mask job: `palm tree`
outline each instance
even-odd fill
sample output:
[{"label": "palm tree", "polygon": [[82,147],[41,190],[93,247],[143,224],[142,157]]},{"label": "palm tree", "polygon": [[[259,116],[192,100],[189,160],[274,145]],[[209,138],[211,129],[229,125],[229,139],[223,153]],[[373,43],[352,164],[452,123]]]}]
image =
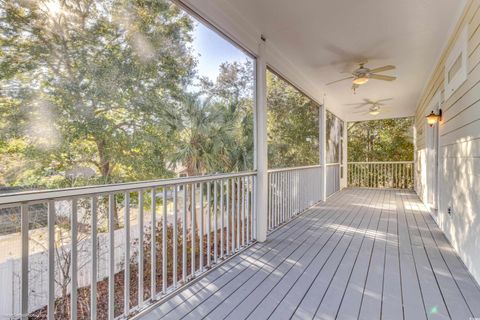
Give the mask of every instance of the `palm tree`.
[{"label": "palm tree", "polygon": [[235,149],[239,147],[235,142],[236,130],[236,119],[229,114],[226,107],[219,103],[212,103],[210,99],[205,99],[199,94],[186,94],[183,100],[175,122],[176,132],[176,150],[172,155],[171,159],[174,166],[181,164],[185,167],[188,176],[192,176],[215,172],[229,172],[233,167],[232,160]]},{"label": "palm tree", "polygon": [[[194,176],[217,172],[229,172],[233,166],[231,162],[232,157],[231,155],[235,147],[235,134],[236,130],[234,118],[229,116],[224,106],[219,103],[214,103],[211,99],[202,97],[200,94],[186,94],[184,97],[176,115],[172,121],[170,121],[176,135],[175,139],[176,143],[175,150],[171,157],[172,166],[176,166],[181,165],[186,168],[186,172],[188,176]],[[187,192],[187,209],[189,213],[185,222],[187,225],[191,225],[191,212],[193,203],[191,196],[191,192]],[[203,216],[197,214],[197,220]]]}]

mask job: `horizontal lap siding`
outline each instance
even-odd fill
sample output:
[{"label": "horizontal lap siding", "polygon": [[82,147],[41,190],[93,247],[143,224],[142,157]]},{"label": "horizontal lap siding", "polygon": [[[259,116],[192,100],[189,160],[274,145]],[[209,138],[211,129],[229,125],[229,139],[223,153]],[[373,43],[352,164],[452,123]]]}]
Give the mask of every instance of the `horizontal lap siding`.
[{"label": "horizontal lap siding", "polygon": [[[444,92],[444,63],[463,28],[468,26],[468,79],[447,100],[442,103],[443,120],[440,126],[439,153],[439,210],[436,220],[475,278],[480,283],[480,256],[478,252],[480,245],[480,118],[480,0],[470,0],[467,4],[464,11],[432,76],[424,92],[417,108],[416,118],[417,174],[416,189],[420,196],[424,196],[425,185],[426,179],[421,175],[425,173],[425,163],[422,159],[425,153],[425,115],[429,113],[428,106],[432,98],[437,91]],[[453,210],[451,216],[446,212],[449,207]]]}]

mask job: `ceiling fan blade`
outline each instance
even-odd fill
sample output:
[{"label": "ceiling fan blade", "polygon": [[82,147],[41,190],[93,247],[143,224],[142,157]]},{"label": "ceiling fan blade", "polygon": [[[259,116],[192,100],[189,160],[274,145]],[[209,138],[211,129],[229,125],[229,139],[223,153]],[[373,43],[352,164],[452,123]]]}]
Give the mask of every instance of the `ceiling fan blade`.
[{"label": "ceiling fan blade", "polygon": [[362,100],[366,101],[365,102],[365,104],[368,104],[373,105],[379,102],[377,101],[372,100],[367,98],[366,98]]},{"label": "ceiling fan blade", "polygon": [[330,82],[326,84],[326,86],[339,82],[350,79],[352,79],[355,77],[351,76],[346,78],[345,78]]},{"label": "ceiling fan blade", "polygon": [[364,103],[355,107],[353,108],[357,109],[360,109],[365,107],[371,104],[368,103]]},{"label": "ceiling fan blade", "polygon": [[373,69],[372,69],[368,72],[372,73],[376,73],[386,71],[392,70],[396,68],[394,65],[387,65],[385,66]]},{"label": "ceiling fan blade", "polygon": [[372,74],[368,77],[371,79],[374,79],[387,81],[391,81],[396,80],[396,77],[383,75]]},{"label": "ceiling fan blade", "polygon": [[376,102],[381,102],[393,100],[393,98],[384,98],[386,99],[381,99]]},{"label": "ceiling fan blade", "polygon": [[368,111],[355,111],[352,113],[356,114],[360,114],[364,115],[368,114]]}]

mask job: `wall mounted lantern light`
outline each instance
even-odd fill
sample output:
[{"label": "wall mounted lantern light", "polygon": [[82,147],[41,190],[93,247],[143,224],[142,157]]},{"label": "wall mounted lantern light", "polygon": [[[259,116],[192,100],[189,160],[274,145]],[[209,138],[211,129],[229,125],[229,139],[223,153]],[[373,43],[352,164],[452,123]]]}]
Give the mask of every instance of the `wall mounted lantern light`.
[{"label": "wall mounted lantern light", "polygon": [[427,122],[430,127],[432,127],[438,122],[442,120],[442,111],[440,108],[438,114],[435,114],[434,111],[430,111],[432,112],[425,118],[427,118]]}]

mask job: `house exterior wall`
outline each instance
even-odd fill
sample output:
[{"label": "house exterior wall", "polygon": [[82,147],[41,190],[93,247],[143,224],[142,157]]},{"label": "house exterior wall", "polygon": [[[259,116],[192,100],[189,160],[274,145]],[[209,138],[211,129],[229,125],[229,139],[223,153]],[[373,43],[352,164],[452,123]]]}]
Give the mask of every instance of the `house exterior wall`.
[{"label": "house exterior wall", "polygon": [[[426,170],[428,161],[427,142],[427,130],[432,130],[426,126],[425,116],[431,111],[432,101],[440,94],[441,107],[443,112],[443,118],[439,126],[438,169],[438,199],[437,212],[432,212],[434,218],[477,281],[480,282],[480,101],[480,0],[469,0],[449,39],[444,51],[417,105],[415,129],[416,157],[416,190],[423,201],[427,202],[427,186],[428,182]],[[444,89],[445,64],[449,54],[466,27],[468,36],[467,79],[451,96],[446,99]]]}]

